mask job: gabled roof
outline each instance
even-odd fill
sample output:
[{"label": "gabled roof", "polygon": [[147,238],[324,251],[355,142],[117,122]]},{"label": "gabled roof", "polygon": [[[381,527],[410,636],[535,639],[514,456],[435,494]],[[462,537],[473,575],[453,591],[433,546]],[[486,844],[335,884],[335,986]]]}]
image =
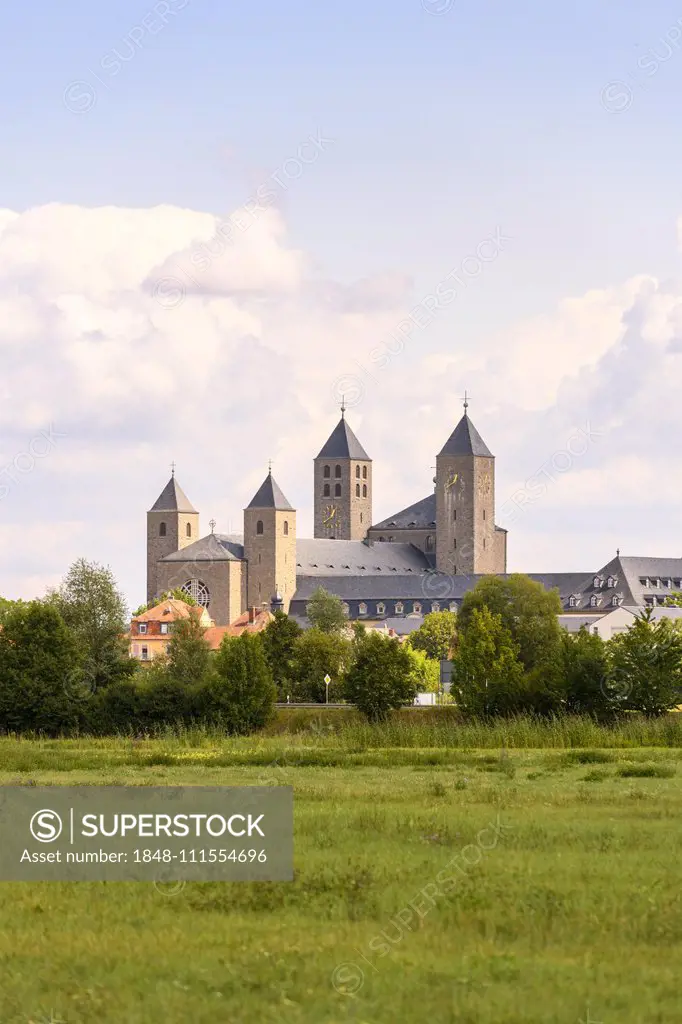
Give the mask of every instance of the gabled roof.
[{"label": "gabled roof", "polygon": [[174,473],[150,510],[151,511],[174,511],[190,513],[197,513],[175,478]]},{"label": "gabled roof", "polygon": [[473,424],[465,412],[458,424],[441,451],[439,455],[461,456],[461,455],[493,457],[490,451]]},{"label": "gabled roof", "polygon": [[433,492],[426,497],[398,513],[371,527],[372,530],[395,528],[396,529],[427,529],[436,525],[436,496]]},{"label": "gabled roof", "polygon": [[181,619],[188,618],[193,615],[197,615],[201,618],[208,618],[206,611],[201,606],[190,605],[179,599],[170,598],[164,600],[141,614],[132,618],[132,622],[141,622],[158,621],[171,622]]},{"label": "gabled roof", "polygon": [[293,508],[286,498],[270,472],[252,499],[247,508],[261,509],[271,508],[281,510],[293,511]]},{"label": "gabled roof", "polygon": [[366,452],[342,415],[341,419],[330,435],[327,441],[316,458],[339,459],[352,459],[364,461],[371,461]]},{"label": "gabled roof", "polygon": [[243,560],[243,537],[234,535],[210,534],[189,545],[164,557],[161,561],[166,562],[179,562],[186,563]]}]

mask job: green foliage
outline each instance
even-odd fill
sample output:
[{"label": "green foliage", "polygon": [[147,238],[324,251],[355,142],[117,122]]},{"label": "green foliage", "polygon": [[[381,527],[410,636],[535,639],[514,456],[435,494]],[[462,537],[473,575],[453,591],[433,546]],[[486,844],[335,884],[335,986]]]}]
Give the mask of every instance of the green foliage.
[{"label": "green foliage", "polygon": [[417,689],[414,676],[414,667],[410,655],[397,639],[383,637],[375,632],[371,632],[356,645],[354,661],[346,676],[344,688],[346,699],[355,705],[372,722],[385,720],[390,711],[413,702]]},{"label": "green foliage", "polygon": [[563,671],[565,683],[565,711],[570,714],[589,714],[601,719],[612,716],[617,709],[617,703],[605,684],[608,668],[607,646],[599,635],[590,632],[584,627],[574,634],[563,631],[562,638]]},{"label": "green foliage", "polygon": [[318,587],[312,595],[307,604],[307,617],[312,626],[325,633],[338,634],[345,630],[349,623],[343,608],[343,603],[338,596],[330,594],[324,588]]},{"label": "green foliage", "polygon": [[663,607],[682,607],[682,592],[673,592],[671,595],[667,596],[663,603]]},{"label": "green foliage", "polygon": [[351,659],[351,643],[344,637],[336,633],[325,632],[318,628],[312,628],[302,633],[295,642],[292,664],[292,683],[291,696],[295,701],[324,703],[327,695],[324,679],[327,674],[332,678],[329,688],[329,702],[337,701],[342,693],[342,676]]},{"label": "green foliage", "polygon": [[440,611],[427,614],[421,626],[409,636],[407,643],[415,650],[423,651],[429,658],[439,660],[446,660],[450,657],[455,645],[456,635],[457,617],[455,613],[448,611]]},{"label": "green foliage", "polygon": [[204,714],[210,721],[220,721],[230,733],[248,733],[263,727],[273,716],[276,690],[266,658],[260,635],[245,632],[236,638],[225,637],[215,658],[214,666],[215,670],[201,694]]},{"label": "green foliage", "polygon": [[211,650],[205,638],[205,629],[200,622],[199,615],[192,614],[184,619],[178,619],[173,623],[166,658],[165,670],[169,680],[186,687],[201,684],[207,677],[211,662]]},{"label": "green foliage", "polygon": [[276,686],[280,700],[286,700],[286,696],[291,692],[291,681],[294,677],[294,661],[296,640],[302,635],[302,629],[296,622],[281,611],[277,611],[261,635],[266,658]]},{"label": "green foliage", "polygon": [[93,692],[133,673],[136,667],[129,656],[127,642],[124,637],[128,627],[125,603],[117,587],[111,570],[81,558],[72,565],[58,590],[49,594],[45,603],[55,608],[71,631],[77,643],[81,658],[82,683]]},{"label": "green foliage", "polygon": [[423,650],[413,649],[406,642],[404,649],[410,658],[412,677],[417,691],[438,693],[440,689],[440,663],[427,655]]},{"label": "green foliage", "polygon": [[80,672],[79,652],[75,639],[55,608],[38,601],[18,603],[10,610],[5,612],[0,637],[0,730],[23,732],[32,731],[54,735],[76,726],[86,694],[79,682]]},{"label": "green foliage", "polygon": [[652,620],[652,609],[648,609],[635,619],[625,632],[616,635],[609,641],[610,669],[607,681],[608,690],[620,699],[624,708],[639,711],[648,716],[660,715],[678,704],[682,690],[682,631],[669,619]]},{"label": "green foliage", "polygon": [[504,625],[501,614],[493,614],[486,605],[473,608],[467,619],[466,629],[460,629],[459,641],[453,661],[453,676],[452,691],[458,707],[467,714],[475,716],[508,715],[516,713],[528,703],[523,666],[519,658],[520,650],[512,635],[511,630]]},{"label": "green foliage", "polygon": [[165,600],[172,599],[181,601],[190,606],[198,606],[198,603],[188,594],[180,588],[175,588],[165,592],[146,604],[143,604],[132,613],[132,617],[136,617],[143,614],[147,611],[156,606]]}]

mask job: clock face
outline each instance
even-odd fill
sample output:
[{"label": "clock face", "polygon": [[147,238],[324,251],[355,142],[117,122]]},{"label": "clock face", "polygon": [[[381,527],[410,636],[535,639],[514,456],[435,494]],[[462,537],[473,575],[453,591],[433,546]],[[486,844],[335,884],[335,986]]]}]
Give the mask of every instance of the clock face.
[{"label": "clock face", "polygon": [[338,520],[338,516],[337,507],[332,504],[327,506],[326,506],[323,512],[323,522],[325,526],[334,526]]},{"label": "clock face", "polygon": [[491,475],[487,474],[482,477],[481,482],[481,488],[483,493],[487,495],[491,493],[492,487]]},{"label": "clock face", "polygon": [[465,488],[465,482],[462,474],[457,472],[451,472],[446,479],[445,486],[446,492],[449,491],[457,496],[462,494]]}]

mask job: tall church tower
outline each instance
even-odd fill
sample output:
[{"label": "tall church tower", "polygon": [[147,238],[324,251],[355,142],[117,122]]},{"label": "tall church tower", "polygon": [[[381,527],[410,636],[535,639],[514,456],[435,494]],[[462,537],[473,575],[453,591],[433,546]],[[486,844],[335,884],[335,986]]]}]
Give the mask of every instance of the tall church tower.
[{"label": "tall church tower", "polygon": [[436,569],[452,575],[506,573],[506,532],[495,526],[494,518],[495,472],[495,459],[466,413],[468,404],[465,396],[463,416],[436,459]]},{"label": "tall church tower", "polygon": [[283,612],[287,613],[296,588],[296,513],[275,481],[270,470],[267,477],[244,511],[244,557],[247,562],[247,607],[260,607],[265,603],[270,607],[271,600],[277,594],[281,595]]},{"label": "tall church tower", "polygon": [[314,538],[363,540],[372,524],[372,462],[345,419],[345,405],[341,405],[341,419],[314,461]]},{"label": "tall church tower", "polygon": [[160,559],[186,547],[199,539],[199,514],[194,508],[177,482],[173,467],[172,476],[156,501],[147,514],[147,603],[151,602],[158,595],[157,574],[157,564]]}]

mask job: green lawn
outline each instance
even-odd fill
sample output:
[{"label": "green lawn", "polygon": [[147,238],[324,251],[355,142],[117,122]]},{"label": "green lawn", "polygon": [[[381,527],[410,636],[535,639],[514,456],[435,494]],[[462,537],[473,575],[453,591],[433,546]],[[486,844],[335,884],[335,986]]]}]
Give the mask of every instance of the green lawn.
[{"label": "green lawn", "polygon": [[305,735],[233,741],[189,736],[182,740],[0,741],[0,781],[4,784],[283,784],[295,787],[295,883],[188,884],[163,891],[150,884],[0,884],[0,1023],[46,1022],[122,1024],[252,1024],[337,1024],[579,1024],[655,1024],[682,1020],[679,980],[682,916],[678,866],[682,835],[682,749],[671,747],[604,749],[481,749],[369,746],[317,730]]}]

